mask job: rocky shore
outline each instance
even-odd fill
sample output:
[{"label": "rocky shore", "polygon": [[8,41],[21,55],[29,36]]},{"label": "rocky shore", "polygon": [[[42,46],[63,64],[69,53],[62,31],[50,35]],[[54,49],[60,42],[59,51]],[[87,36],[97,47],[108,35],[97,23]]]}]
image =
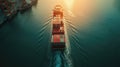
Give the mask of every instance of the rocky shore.
[{"label": "rocky shore", "polygon": [[0,26],[1,26],[7,22],[12,20],[18,13],[18,12],[22,13],[28,10],[29,8],[30,10],[32,6],[36,5],[38,0],[0,0]]}]

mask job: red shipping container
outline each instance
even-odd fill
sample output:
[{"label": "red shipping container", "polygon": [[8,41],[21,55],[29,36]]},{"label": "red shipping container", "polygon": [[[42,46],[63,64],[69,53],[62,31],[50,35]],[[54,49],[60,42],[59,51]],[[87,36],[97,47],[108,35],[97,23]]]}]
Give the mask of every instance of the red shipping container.
[{"label": "red shipping container", "polygon": [[53,43],[60,42],[65,42],[65,35],[63,34],[64,35],[60,34],[55,34],[57,35],[52,35],[52,39],[51,39]]}]

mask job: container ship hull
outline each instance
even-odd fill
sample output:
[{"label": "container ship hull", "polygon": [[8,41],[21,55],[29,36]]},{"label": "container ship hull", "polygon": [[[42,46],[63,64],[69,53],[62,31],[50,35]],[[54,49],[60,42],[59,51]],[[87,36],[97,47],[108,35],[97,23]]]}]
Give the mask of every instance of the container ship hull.
[{"label": "container ship hull", "polygon": [[66,46],[65,47],[66,41],[64,28],[63,17],[63,11],[61,6],[60,5],[56,5],[53,11],[53,15],[52,26],[52,32],[51,45],[52,50],[64,50]]}]

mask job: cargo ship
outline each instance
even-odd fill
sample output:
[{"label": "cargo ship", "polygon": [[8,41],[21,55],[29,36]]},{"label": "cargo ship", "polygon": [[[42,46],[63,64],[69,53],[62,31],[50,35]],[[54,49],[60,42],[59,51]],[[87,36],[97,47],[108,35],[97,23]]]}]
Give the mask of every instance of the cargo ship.
[{"label": "cargo ship", "polygon": [[66,46],[65,47],[66,42],[64,41],[66,41],[65,34],[64,26],[63,17],[63,10],[61,6],[62,5],[56,5],[53,11],[53,15],[52,26],[52,32],[51,45],[52,50],[64,50]]}]

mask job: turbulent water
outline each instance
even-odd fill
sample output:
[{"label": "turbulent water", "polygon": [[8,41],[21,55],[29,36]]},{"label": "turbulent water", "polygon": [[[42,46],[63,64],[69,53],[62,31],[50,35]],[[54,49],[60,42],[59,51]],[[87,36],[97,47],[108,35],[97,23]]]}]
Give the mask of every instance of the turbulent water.
[{"label": "turbulent water", "polygon": [[[0,62],[1,67],[120,67],[119,63],[120,61],[120,34],[120,28],[119,30],[120,22],[120,12],[118,6],[116,8],[116,5],[112,5],[112,7],[106,9],[98,13],[95,12],[95,16],[91,16],[87,15],[88,16],[81,15],[76,17],[70,18],[66,15],[64,22],[65,22],[66,30],[66,36],[67,40],[66,44],[67,48],[64,52],[56,51],[58,52],[52,52],[50,46],[51,36],[51,32],[52,8],[54,7],[48,5],[44,6],[46,5],[42,2],[45,0],[41,0],[35,8],[35,6],[31,9],[23,13],[18,13],[18,15],[10,22],[4,23],[4,24],[0,29]],[[114,3],[119,3],[115,0],[116,2]],[[48,10],[48,6],[50,7]],[[106,7],[102,7],[100,8],[104,8]],[[86,18],[90,17],[90,19]],[[77,13],[76,11],[75,16]],[[83,10],[79,11],[82,12],[82,11]]]}]

